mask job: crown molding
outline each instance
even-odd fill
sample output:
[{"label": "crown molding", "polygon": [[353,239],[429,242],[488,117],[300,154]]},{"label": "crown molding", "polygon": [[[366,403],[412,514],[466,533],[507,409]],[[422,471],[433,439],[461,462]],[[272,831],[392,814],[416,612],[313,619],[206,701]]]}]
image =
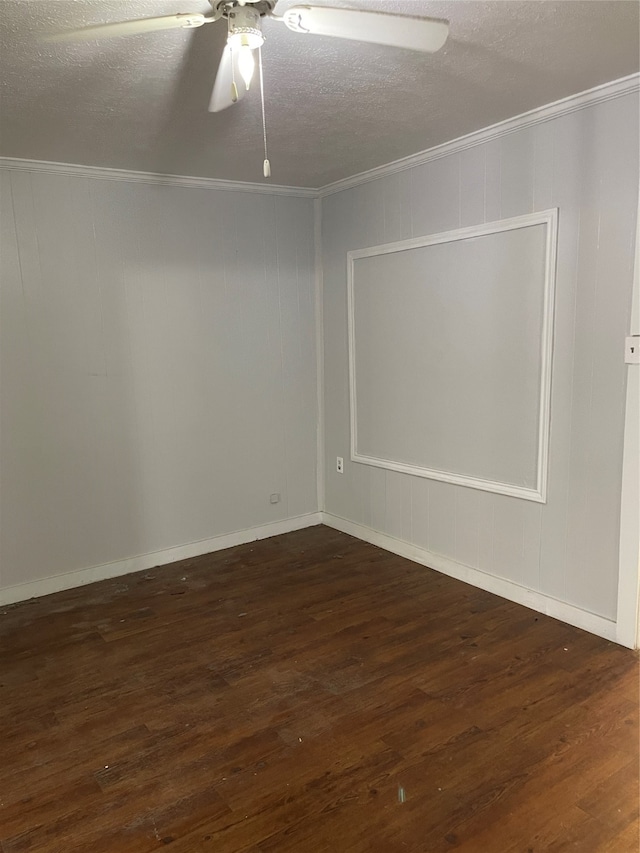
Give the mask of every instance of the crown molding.
[{"label": "crown molding", "polygon": [[257,183],[243,182],[210,178],[161,174],[73,164],[5,157],[0,157],[0,169],[19,171],[39,172],[105,180],[162,185],[241,192],[257,193],[287,196],[315,198],[318,193],[316,189]]},{"label": "crown molding", "polygon": [[425,150],[323,186],[317,191],[320,198],[387,176],[451,155],[512,133],[597,104],[635,92],[640,92],[640,74],[636,73],[598,86],[537,108],[503,121]]},{"label": "crown molding", "polygon": [[235,181],[203,177],[173,175],[16,158],[0,157],[0,169],[19,171],[34,171],[116,181],[278,195],[294,197],[321,198],[427,163],[570,113],[628,94],[640,92],[640,73],[635,73],[559,100],[414,154],[317,188],[310,188]]}]

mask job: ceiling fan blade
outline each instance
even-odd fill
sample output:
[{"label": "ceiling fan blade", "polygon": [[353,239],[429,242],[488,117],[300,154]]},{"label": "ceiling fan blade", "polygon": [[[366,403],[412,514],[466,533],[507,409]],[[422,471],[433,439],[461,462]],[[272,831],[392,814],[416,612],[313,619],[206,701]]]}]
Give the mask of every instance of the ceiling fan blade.
[{"label": "ceiling fan blade", "polygon": [[215,19],[200,13],[180,13],[174,15],[95,25],[72,31],[46,36],[44,40],[50,42],[71,42],[130,35],[179,28],[196,28]]},{"label": "ceiling fan blade", "polygon": [[227,43],[224,48],[216,76],[209,106],[209,112],[218,112],[227,108],[243,98],[246,93],[246,88],[238,69],[236,56]]},{"label": "ceiling fan blade", "polygon": [[427,52],[435,52],[443,46],[447,38],[449,27],[448,22],[440,19],[411,17],[379,12],[328,7],[297,5],[286,10],[281,18],[288,28],[299,33],[310,33],[398,47]]}]

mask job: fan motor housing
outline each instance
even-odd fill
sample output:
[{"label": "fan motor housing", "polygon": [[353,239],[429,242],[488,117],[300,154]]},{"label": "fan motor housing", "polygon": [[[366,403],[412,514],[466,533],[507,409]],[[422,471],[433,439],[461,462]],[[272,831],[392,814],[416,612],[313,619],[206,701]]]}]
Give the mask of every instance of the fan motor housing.
[{"label": "fan motor housing", "polygon": [[[268,15],[272,12],[276,4],[276,0],[245,0],[244,4],[237,0],[209,0],[215,12],[222,17],[232,20],[239,18],[243,18],[245,12],[255,15],[254,19]],[[240,26],[246,26],[246,24],[237,24]]]},{"label": "fan motor housing", "polygon": [[260,26],[260,15],[258,11],[250,6],[241,6],[228,13],[229,35],[245,35],[249,37],[259,37],[262,44],[262,36]]}]

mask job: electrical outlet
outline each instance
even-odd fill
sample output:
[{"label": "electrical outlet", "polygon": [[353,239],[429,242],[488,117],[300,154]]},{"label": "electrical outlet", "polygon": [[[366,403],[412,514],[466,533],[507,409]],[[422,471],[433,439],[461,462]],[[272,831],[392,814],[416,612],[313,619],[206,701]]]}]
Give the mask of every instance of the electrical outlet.
[{"label": "electrical outlet", "polygon": [[344,471],[344,461],[342,457],[337,457],[336,464],[336,469],[338,473],[342,474]]},{"label": "electrical outlet", "polygon": [[281,501],[280,500],[281,498],[280,493],[272,493],[269,498],[271,504],[276,504]]}]

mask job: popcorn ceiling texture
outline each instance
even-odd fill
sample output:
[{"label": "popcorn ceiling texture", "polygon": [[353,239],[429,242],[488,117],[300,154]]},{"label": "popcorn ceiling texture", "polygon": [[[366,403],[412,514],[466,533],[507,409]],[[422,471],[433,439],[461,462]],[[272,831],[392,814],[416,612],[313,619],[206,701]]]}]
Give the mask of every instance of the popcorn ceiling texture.
[{"label": "popcorn ceiling texture", "polygon": [[[450,40],[436,55],[293,33],[277,22],[266,20],[264,58],[268,132],[274,184],[317,187],[416,152],[544,104],[639,70],[639,4],[622,0],[536,0],[487,2],[406,0],[333,0],[326,4],[447,18],[451,23]],[[261,119],[257,85],[240,104],[215,116],[206,111],[225,35],[224,22],[192,31],[171,31],[68,45],[41,42],[40,35],[101,22],[209,9],[205,0],[28,0],[0,0],[1,155],[108,167],[249,181],[262,181]],[[287,0],[276,7],[279,13],[295,2]]]}]

